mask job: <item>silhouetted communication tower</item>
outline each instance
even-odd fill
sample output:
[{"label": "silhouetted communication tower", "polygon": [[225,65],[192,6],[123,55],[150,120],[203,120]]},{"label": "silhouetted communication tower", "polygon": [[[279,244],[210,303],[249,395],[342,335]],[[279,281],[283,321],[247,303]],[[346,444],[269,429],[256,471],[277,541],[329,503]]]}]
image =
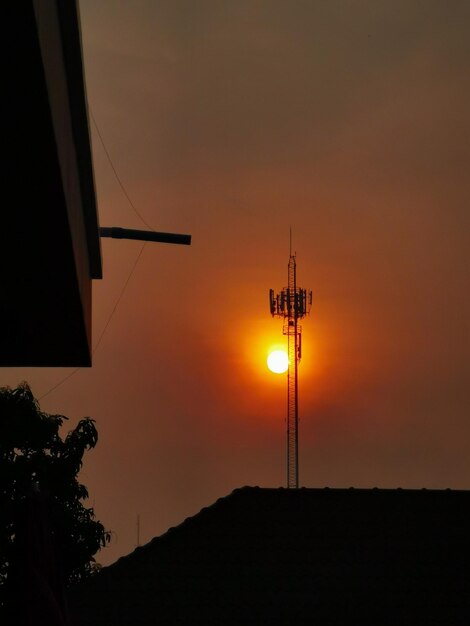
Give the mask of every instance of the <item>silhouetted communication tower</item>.
[{"label": "silhouetted communication tower", "polygon": [[288,339],[287,405],[287,488],[299,488],[298,424],[298,367],[301,357],[301,327],[298,321],[309,314],[312,302],[312,292],[297,287],[296,278],[296,258],[295,254],[290,253],[288,268],[288,286],[275,296],[274,290],[270,289],[270,315],[284,318],[283,333]]}]

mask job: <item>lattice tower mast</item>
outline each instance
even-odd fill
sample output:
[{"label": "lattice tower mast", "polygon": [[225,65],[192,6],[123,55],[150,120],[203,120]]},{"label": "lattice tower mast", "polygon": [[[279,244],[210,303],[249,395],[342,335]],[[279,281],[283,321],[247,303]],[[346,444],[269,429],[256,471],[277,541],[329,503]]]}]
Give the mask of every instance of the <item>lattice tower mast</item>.
[{"label": "lattice tower mast", "polygon": [[312,292],[297,287],[296,276],[296,258],[295,254],[290,253],[288,268],[288,286],[275,296],[274,291],[270,289],[270,310],[272,315],[284,318],[283,329],[283,334],[287,335],[288,343],[287,401],[287,488],[299,488],[299,461],[298,438],[298,368],[301,357],[301,334],[302,330],[299,320],[309,314],[312,302]]}]

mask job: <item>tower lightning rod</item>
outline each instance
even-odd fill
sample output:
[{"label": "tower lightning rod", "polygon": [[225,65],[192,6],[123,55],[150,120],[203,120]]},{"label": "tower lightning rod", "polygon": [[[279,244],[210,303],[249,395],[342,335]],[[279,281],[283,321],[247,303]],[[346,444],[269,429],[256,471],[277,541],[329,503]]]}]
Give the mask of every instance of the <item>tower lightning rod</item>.
[{"label": "tower lightning rod", "polygon": [[290,251],[288,267],[288,286],[275,296],[274,290],[270,289],[270,311],[272,316],[282,317],[284,321],[283,326],[283,334],[287,335],[288,341],[287,401],[287,488],[299,488],[298,422],[298,368],[301,357],[301,333],[302,329],[299,320],[309,314],[312,302],[312,292],[297,287],[296,272],[296,254],[292,254],[291,235],[290,236]]},{"label": "tower lightning rod", "polygon": [[191,235],[168,233],[152,231],[140,230],[117,227],[99,227],[100,237],[137,240],[156,242],[174,244],[191,245]]}]

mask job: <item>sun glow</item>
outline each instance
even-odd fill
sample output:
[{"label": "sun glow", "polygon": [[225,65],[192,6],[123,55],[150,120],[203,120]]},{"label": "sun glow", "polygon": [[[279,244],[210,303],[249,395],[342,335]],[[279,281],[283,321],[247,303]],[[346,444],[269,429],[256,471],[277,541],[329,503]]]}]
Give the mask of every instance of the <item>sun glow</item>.
[{"label": "sun glow", "polygon": [[283,350],[273,350],[269,355],[267,359],[267,365],[270,371],[274,373],[281,374],[287,371],[288,367],[288,357],[287,353]]}]

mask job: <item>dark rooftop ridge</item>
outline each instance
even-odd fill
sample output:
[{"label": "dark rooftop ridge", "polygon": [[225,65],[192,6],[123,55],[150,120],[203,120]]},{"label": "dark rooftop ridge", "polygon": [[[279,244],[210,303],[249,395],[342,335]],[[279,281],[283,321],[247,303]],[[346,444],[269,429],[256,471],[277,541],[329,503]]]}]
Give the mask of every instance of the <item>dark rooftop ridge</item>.
[{"label": "dark rooftop ridge", "polygon": [[138,624],[365,624],[464,624],[470,617],[469,532],[470,492],[449,490],[367,489],[271,489],[244,487],[233,492],[102,571],[98,576],[72,591],[72,603],[83,626]]}]

